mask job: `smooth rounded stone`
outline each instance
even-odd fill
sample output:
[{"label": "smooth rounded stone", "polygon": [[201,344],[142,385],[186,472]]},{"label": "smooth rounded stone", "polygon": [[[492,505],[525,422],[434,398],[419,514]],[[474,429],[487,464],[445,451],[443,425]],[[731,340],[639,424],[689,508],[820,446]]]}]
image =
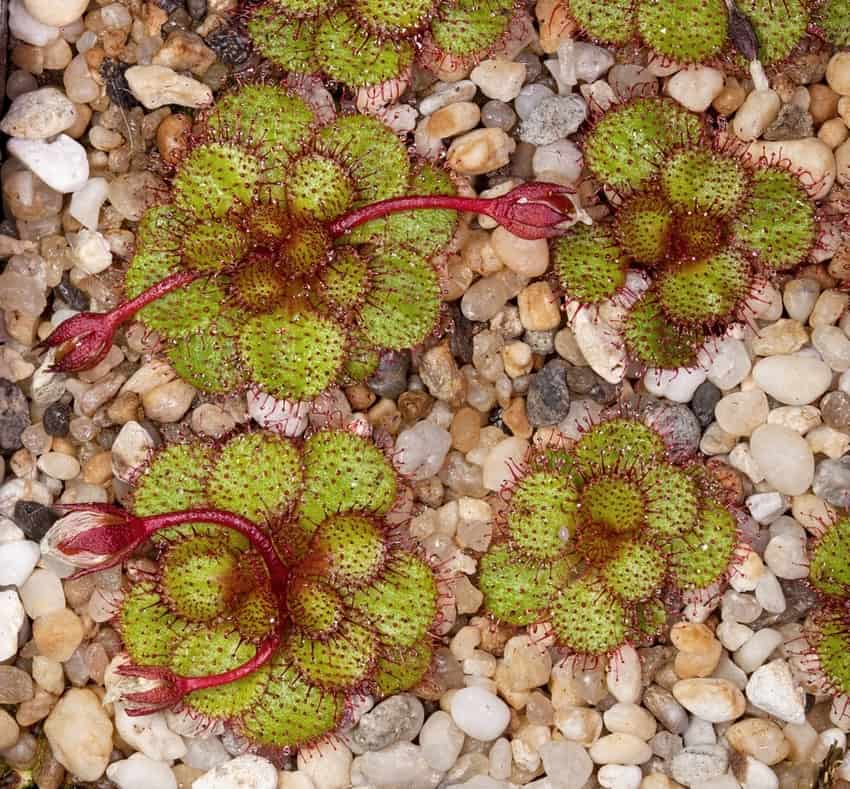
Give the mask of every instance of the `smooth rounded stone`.
[{"label": "smooth rounded stone", "polygon": [[656,684],[651,684],[644,693],[643,704],[667,730],[675,734],[682,734],[688,729],[688,716],[685,710],[668,690]]},{"label": "smooth rounded stone", "polygon": [[434,476],[440,469],[451,446],[451,433],[430,421],[422,421],[400,433],[396,442],[395,464],[399,471],[414,480],[423,480]]},{"label": "smooth rounded stone", "polygon": [[750,93],[736,113],[732,122],[732,130],[739,139],[746,141],[752,141],[760,137],[777,116],[781,108],[782,104],[780,97],[774,90],[756,90]]},{"label": "smooth rounded stone", "polygon": [[609,383],[618,384],[623,380],[626,371],[627,355],[621,336],[614,328],[600,317],[593,317],[590,310],[579,310],[571,320],[571,326],[576,344],[584,359],[594,372]]},{"label": "smooth rounded stone", "polygon": [[759,356],[767,356],[794,353],[808,343],[808,335],[804,326],[800,321],[793,319],[780,319],[780,320],[761,329],[758,335],[751,340],[751,346],[753,353]]},{"label": "smooth rounded stone", "polygon": [[778,534],[770,539],[764,551],[764,559],[766,564],[777,577],[787,580],[794,580],[809,577],[805,534],[800,535],[790,534]]},{"label": "smooth rounded stone", "polygon": [[[113,726],[97,695],[88,689],[72,688],[63,695],[44,722],[44,732],[55,758],[72,774],[82,781],[96,781],[104,774],[112,751]],[[274,789],[273,783],[268,789]]]},{"label": "smooth rounded stone", "polygon": [[786,310],[791,319],[801,322],[805,322],[813,310],[821,289],[819,284],[816,280],[809,278],[797,278],[789,281],[785,286],[783,292],[783,301]]},{"label": "smooth rounded stone", "polygon": [[671,370],[648,369],[644,376],[643,381],[648,392],[658,397],[664,397],[676,403],[687,403],[691,401],[696,390],[708,377],[704,369],[698,368],[683,368]]},{"label": "smooth rounded stone", "polygon": [[66,454],[58,452],[49,452],[40,456],[37,462],[38,469],[52,478],[65,481],[73,479],[78,476],[80,469],[80,465],[76,458]]},{"label": "smooth rounded stone", "polygon": [[69,25],[79,19],[85,11],[88,5],[88,0],[22,0],[26,10],[37,20],[43,24],[55,27],[63,27]]},{"label": "smooth rounded stone", "polygon": [[12,666],[0,666],[0,704],[9,705],[18,704],[31,700],[34,695],[33,679],[22,669]]},{"label": "smooth rounded stone", "polygon": [[111,763],[106,771],[107,777],[121,789],[177,789],[178,785],[173,772],[167,763],[153,760],[142,754],[136,752],[127,759]]},{"label": "smooth rounded stone", "polygon": [[603,713],[603,720],[606,728],[609,732],[631,734],[645,741],[649,741],[656,732],[656,720],[646,709],[635,704],[618,702]]},{"label": "smooth rounded stone", "polygon": [[837,507],[846,508],[850,507],[850,457],[845,457],[837,460],[825,459],[817,464],[812,485],[812,490],[815,495],[829,504]]},{"label": "smooth rounded stone", "polygon": [[481,109],[481,121],[483,126],[500,128],[506,132],[513,128],[517,121],[517,116],[512,107],[509,105],[497,100],[492,100],[485,103]]},{"label": "smooth rounded stone", "polygon": [[480,120],[480,108],[474,102],[457,102],[440,109],[427,118],[427,131],[430,136],[442,139],[453,137],[476,127]]},{"label": "smooth rounded stone", "polygon": [[554,96],[542,99],[520,125],[519,136],[522,141],[536,145],[547,145],[567,137],[576,132],[586,119],[588,110],[586,101],[580,96],[575,94],[570,94],[563,96]]},{"label": "smooth rounded stone", "polygon": [[497,99],[504,102],[510,102],[519,94],[526,76],[526,66],[523,62],[488,59],[478,64],[470,73],[470,78],[480,89],[483,94],[491,99]]},{"label": "smooth rounded stone", "polygon": [[494,694],[482,687],[470,686],[457,691],[451,699],[450,713],[456,725],[466,734],[478,740],[487,741],[495,740],[504,732],[510,721],[510,711],[507,705]]},{"label": "smooth rounded stone", "polygon": [[551,673],[552,661],[547,647],[535,642],[529,635],[518,635],[508,640],[504,648],[504,660],[505,680],[508,687],[513,691],[520,692],[533,689],[546,684]]},{"label": "smooth rounded stone", "polygon": [[643,774],[640,768],[635,765],[627,765],[609,764],[601,767],[596,775],[600,786],[606,789],[638,789],[642,786]]},{"label": "smooth rounded stone", "polygon": [[443,107],[455,102],[471,100],[476,95],[477,86],[470,80],[466,79],[452,83],[438,82],[435,86],[433,92],[422,99],[419,105],[419,112],[424,116],[428,116]]},{"label": "smooth rounded stone", "polygon": [[532,158],[532,169],[537,179],[568,185],[577,183],[581,177],[583,166],[583,157],[581,149],[573,142],[565,139],[556,141],[547,145],[537,147]]},{"label": "smooth rounded stone", "polygon": [[357,725],[345,734],[345,740],[354,753],[361,754],[367,751],[377,751],[399,741],[411,741],[417,736],[424,720],[424,710],[421,702],[414,696],[407,694],[399,694],[382,702],[367,714],[363,715]]},{"label": "smooth rounded stone", "polygon": [[557,77],[559,84],[574,86],[580,82],[591,83],[602,77],[615,64],[615,59],[612,53],[607,49],[587,42],[577,41],[571,38],[562,41],[558,47],[558,72]]},{"label": "smooth rounded stone", "polygon": [[593,771],[593,763],[586,749],[577,743],[568,741],[549,741],[540,746],[539,751],[545,771],[553,789],[566,789],[583,786],[588,781]]},{"label": "smooth rounded stone", "polygon": [[444,772],[451,768],[460,754],[465,740],[465,735],[456,725],[448,713],[438,710],[428,717],[419,734],[419,742],[423,756],[432,769]]},{"label": "smooth rounded stone", "polygon": [[830,88],[840,95],[845,96],[850,96],[850,53],[843,51],[835,53],[830,59],[827,65],[826,72],[826,81]]},{"label": "smooth rounded stone", "polygon": [[182,762],[193,768],[206,771],[229,760],[230,756],[226,749],[218,738],[213,736],[205,737],[188,737],[184,740],[185,752],[182,758]]},{"label": "smooth rounded stone", "polygon": [[837,459],[847,453],[850,448],[850,435],[822,425],[810,431],[806,436],[806,440],[814,454],[823,454],[833,459]]},{"label": "smooth rounded stone", "polygon": [[0,660],[6,660],[16,654],[18,650],[18,634],[24,624],[26,617],[24,608],[17,593],[13,588],[8,590],[0,590]]},{"label": "smooth rounded stone", "polygon": [[607,689],[617,701],[629,704],[635,704],[640,700],[642,669],[640,658],[635,648],[629,645],[624,645],[613,655],[609,658],[605,676]]},{"label": "smooth rounded stone", "polygon": [[213,100],[212,90],[206,85],[192,78],[178,74],[173,69],[157,65],[136,65],[127,69],[124,75],[131,93],[146,109],[152,110],[171,104],[187,107],[198,108],[209,106]]},{"label": "smooth rounded stone", "polygon": [[464,294],[461,300],[461,312],[468,320],[476,322],[483,322],[491,320],[503,309],[510,295],[509,288],[504,278],[500,273],[487,277],[483,277],[474,282]]},{"label": "smooth rounded stone", "polygon": [[745,153],[758,159],[763,158],[769,161],[780,159],[786,162],[792,171],[806,171],[806,177],[803,182],[812,200],[821,200],[829,193],[836,179],[836,158],[831,148],[819,139],[811,137],[806,139],[769,142],[760,140],[751,142]]},{"label": "smooth rounded stone", "polygon": [[463,175],[482,175],[509,164],[511,154],[516,150],[516,141],[499,128],[485,128],[474,130],[454,139],[449,147],[446,157],[447,166]]},{"label": "smooth rounded stone", "polygon": [[21,435],[30,424],[29,404],[26,397],[16,384],[4,378],[0,378],[0,450],[18,450],[21,446]]},{"label": "smooth rounded stone", "polygon": [[65,596],[61,580],[52,571],[45,569],[36,569],[20,588],[19,593],[25,609],[29,617],[34,619],[61,609],[65,608]]},{"label": "smooth rounded stone", "polygon": [[187,753],[187,748],[182,738],[168,728],[164,714],[159,712],[141,716],[129,716],[123,704],[116,702],[114,706],[115,712],[115,726],[124,741],[151,759],[168,761],[181,758]]},{"label": "smooth rounded stone", "polygon": [[672,688],[673,697],[691,713],[711,723],[718,723],[735,720],[743,714],[746,704],[744,696],[739,689],[726,679],[710,678],[691,678],[677,681]]},{"label": "smooth rounded stone", "polygon": [[814,476],[814,456],[807,441],[795,431],[781,425],[765,424],[755,429],[750,438],[750,447],[754,460],[762,470],[768,483],[782,494],[797,495],[804,493],[812,483]]},{"label": "smooth rounded stone", "polygon": [[505,266],[521,276],[530,278],[540,276],[546,271],[549,265],[549,250],[547,241],[543,239],[526,240],[514,235],[503,227],[499,226],[493,230],[490,241],[493,251]]},{"label": "smooth rounded stone", "polygon": [[720,428],[730,435],[739,436],[748,436],[757,428],[766,422],[769,414],[769,405],[765,393],[757,389],[752,389],[744,391],[735,392],[726,396],[719,400],[715,408],[715,418]]},{"label": "smooth rounded stone", "polygon": [[[380,751],[368,752],[356,758],[352,764],[352,782],[378,786],[403,786],[407,789],[433,789],[439,783],[442,773],[431,768],[425,759],[419,746],[406,742],[399,742]],[[192,788],[197,788],[197,782]]]},{"label": "smooth rounded stone", "polygon": [[278,772],[271,762],[258,756],[246,754],[233,759],[212,769],[196,779],[192,784],[192,789],[277,789],[278,783]]},{"label": "smooth rounded stone", "polygon": [[75,140],[63,133],[51,141],[14,138],[9,141],[7,147],[10,153],[23,163],[49,187],[60,193],[72,193],[83,187],[89,178],[89,163],[85,149]]},{"label": "smooth rounded stone", "polygon": [[63,608],[44,615],[35,620],[32,627],[34,643],[40,654],[59,662],[64,662],[68,660],[80,644],[83,638],[84,632],[82,621],[70,608]]},{"label": "smooth rounded stone", "polygon": [[526,401],[528,420],[535,427],[558,424],[569,414],[571,398],[565,375],[569,365],[563,360],[555,359],[546,364],[539,372],[531,376]]},{"label": "smooth rounded stone", "polygon": [[693,411],[686,404],[652,400],[646,405],[642,415],[645,422],[651,427],[655,428],[662,436],[667,447],[678,456],[689,456],[697,450],[701,436],[700,425]]},{"label": "smooth rounded stone", "polygon": [[46,87],[18,96],[13,102],[0,123],[0,130],[12,137],[34,140],[42,140],[60,133],[72,126],[77,121],[77,111],[74,104],[58,88]]},{"label": "smooth rounded stone", "polygon": [[638,765],[647,762],[652,756],[652,751],[649,745],[639,737],[621,732],[602,736],[591,745],[588,753],[595,764],[611,764]]},{"label": "smooth rounded stone", "polygon": [[847,293],[832,289],[826,289],[819,295],[809,319],[809,324],[815,328],[835,324],[846,310],[850,297]]},{"label": "smooth rounded stone", "polygon": [[744,594],[728,589],[723,595],[721,602],[721,619],[747,624],[756,620],[762,612],[762,607],[752,595]]},{"label": "smooth rounded stone", "polygon": [[51,436],[63,438],[69,434],[69,430],[71,415],[70,405],[56,401],[47,407],[42,417],[42,425],[46,433]]},{"label": "smooth rounded stone", "polygon": [[779,779],[771,767],[751,756],[746,756],[734,765],[734,774],[744,789],[779,789],[780,785]]},{"label": "smooth rounded stone", "polygon": [[26,540],[21,540],[0,544],[0,586],[21,586],[30,576],[41,555],[38,543]]},{"label": "smooth rounded stone", "polygon": [[758,631],[737,650],[734,655],[734,662],[743,670],[749,674],[763,664],[774,650],[784,641],[781,633],[770,628],[764,628]]},{"label": "smooth rounded stone", "polygon": [[736,722],[729,727],[725,733],[726,740],[736,751],[753,757],[768,765],[778,764],[789,755],[791,747],[782,730],[777,724],[770,720],[759,718],[748,718]]},{"label": "smooth rounded stone", "polygon": [[27,9],[22,0],[11,0],[8,6],[8,24],[10,32],[20,41],[36,47],[42,47],[58,39],[60,32],[56,26],[45,24],[34,17]]},{"label": "smooth rounded stone", "polygon": [[12,716],[4,710],[0,710],[0,750],[6,750],[11,748],[18,742],[20,735],[20,727]]},{"label": "smooth rounded stone", "polygon": [[790,405],[805,405],[813,402],[826,392],[832,380],[832,373],[827,364],[816,358],[809,356],[779,355],[759,360],[753,368],[753,378],[760,388],[779,402]]},{"label": "smooth rounded stone", "polygon": [[719,745],[695,745],[687,747],[672,757],[670,764],[670,771],[673,778],[678,782],[686,786],[693,786],[724,774],[728,769],[729,761],[726,749]]},{"label": "smooth rounded stone", "polygon": [[322,742],[308,748],[300,749],[297,756],[297,765],[299,770],[311,779],[314,787],[325,787],[329,789],[346,789],[350,784],[351,763],[353,758],[351,751],[342,742]]},{"label": "smooth rounded stone", "polygon": [[838,326],[817,326],[812,333],[812,343],[832,370],[839,372],[844,372],[850,369],[850,340],[844,332]]},{"label": "smooth rounded stone", "polygon": [[683,106],[694,112],[704,112],[724,88],[724,76],[721,71],[707,66],[697,66],[683,69],[674,74],[667,82],[666,90],[669,95]]},{"label": "smooth rounded stone", "polygon": [[751,360],[745,344],[740,340],[730,337],[721,341],[713,351],[711,357],[711,365],[708,372],[708,380],[722,390],[730,390],[742,382],[751,369]]},{"label": "smooth rounded stone", "polygon": [[730,651],[734,651],[740,648],[753,634],[753,630],[743,624],[729,620],[724,620],[716,627],[716,635],[726,649]]},{"label": "smooth rounded stone", "polygon": [[171,423],[178,422],[188,410],[197,392],[193,386],[179,379],[162,384],[142,394],[142,403],[147,417],[161,423]]},{"label": "smooth rounded stone", "polygon": [[787,662],[782,659],[776,659],[756,669],[750,677],[746,687],[746,697],[752,704],[779,719],[789,723],[800,724],[805,720],[805,692],[796,685]]},{"label": "smooth rounded stone", "polygon": [[516,470],[521,466],[529,447],[529,441],[518,437],[508,437],[493,447],[487,455],[483,465],[482,474],[483,487],[491,491],[500,491],[503,486],[515,478]]}]

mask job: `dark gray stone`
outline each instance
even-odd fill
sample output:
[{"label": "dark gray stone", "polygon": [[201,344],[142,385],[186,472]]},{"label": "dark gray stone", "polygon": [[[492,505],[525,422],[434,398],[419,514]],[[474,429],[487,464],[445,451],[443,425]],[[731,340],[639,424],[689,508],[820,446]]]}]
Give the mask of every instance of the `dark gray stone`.
[{"label": "dark gray stone", "polygon": [[695,392],[690,405],[697,419],[702,427],[705,428],[714,421],[714,410],[717,403],[722,398],[722,393],[720,389],[708,380],[706,380],[699,386]]},{"label": "dark gray stone", "polygon": [[649,401],[643,412],[646,423],[657,430],[662,436],[667,446],[675,456],[682,458],[692,455],[697,451],[702,433],[700,423],[692,410],[686,404],[674,403],[663,401]]},{"label": "dark gray stone", "polygon": [[8,451],[18,450],[21,446],[21,432],[31,424],[27,399],[18,386],[14,383],[6,379],[0,378],[0,449]]},{"label": "dark gray stone", "polygon": [[45,432],[49,435],[57,437],[66,437],[69,433],[69,425],[71,417],[71,409],[68,404],[61,402],[55,402],[47,407],[43,415],[42,422]]},{"label": "dark gray stone", "polygon": [[527,409],[527,414],[530,424],[536,427],[554,425],[562,421],[568,414],[571,400],[566,378],[566,372],[569,366],[564,360],[556,359],[545,365],[542,370],[531,377],[526,403]]},{"label": "dark gray stone", "polygon": [[53,510],[35,501],[19,500],[15,504],[13,515],[13,520],[29,539],[37,542],[41,540],[59,516]]},{"label": "dark gray stone", "polygon": [[90,307],[90,298],[87,294],[72,284],[71,283],[67,272],[63,275],[59,284],[54,287],[54,294],[68,305],[72,309],[78,311],[88,311]]},{"label": "dark gray stone", "polygon": [[393,400],[397,399],[407,388],[407,377],[410,365],[410,357],[407,351],[386,351],[381,354],[377,370],[367,382],[369,387],[376,395]]}]

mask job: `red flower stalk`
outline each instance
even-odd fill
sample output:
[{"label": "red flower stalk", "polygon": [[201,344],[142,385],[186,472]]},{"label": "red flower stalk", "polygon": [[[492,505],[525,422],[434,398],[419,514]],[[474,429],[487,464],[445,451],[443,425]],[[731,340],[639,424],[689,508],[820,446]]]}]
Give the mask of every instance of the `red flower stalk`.
[{"label": "red flower stalk", "polygon": [[217,674],[193,677],[178,675],[166,667],[152,666],[136,666],[129,663],[116,667],[115,672],[122,676],[155,681],[155,685],[147,690],[122,693],[121,698],[126,705],[125,710],[129,716],[138,716],[147,715],[174,706],[190,693],[231,683],[251,674],[269,661],[280,644],[281,638],[279,630],[265,637],[259,644],[253,657],[237,667]]},{"label": "red flower stalk", "polygon": [[58,348],[51,372],[71,372],[92,368],[105,358],[111,347],[114,335],[119,326],[131,318],[144,307],[175,289],[185,286],[200,276],[198,272],[180,271],[165,278],[131,300],[121,303],[114,309],[105,313],[82,312],[64,321],[39,345],[43,348]]},{"label": "red flower stalk", "polygon": [[575,191],[569,187],[547,182],[533,182],[518,186],[504,195],[494,198],[466,197],[446,195],[416,196],[407,196],[388,199],[356,209],[340,217],[330,224],[330,231],[333,236],[339,236],[366,222],[402,211],[424,209],[447,209],[472,212],[485,215],[495,220],[511,233],[523,239],[532,240],[555,237],[563,232],[567,223],[572,224],[577,213],[575,204],[570,196]]}]

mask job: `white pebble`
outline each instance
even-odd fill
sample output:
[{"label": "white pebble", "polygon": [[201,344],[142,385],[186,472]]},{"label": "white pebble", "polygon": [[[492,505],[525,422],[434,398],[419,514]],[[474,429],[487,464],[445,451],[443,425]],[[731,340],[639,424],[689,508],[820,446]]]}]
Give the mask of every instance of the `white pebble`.
[{"label": "white pebble", "polygon": [[750,677],[746,687],[746,695],[751,703],[783,721],[796,724],[803,723],[805,719],[805,692],[795,684],[786,660],[778,659],[756,669]]},{"label": "white pebble", "polygon": [[494,694],[483,688],[475,686],[459,689],[452,698],[450,712],[455,724],[466,734],[479,740],[489,741],[498,738],[506,729],[510,720],[510,711],[506,704]]},{"label": "white pebble", "polygon": [[460,754],[465,738],[464,734],[447,713],[441,710],[434,713],[427,718],[419,734],[419,742],[424,758],[433,769],[446,772],[455,762]]},{"label": "white pebble", "polygon": [[13,589],[0,591],[0,660],[4,661],[15,655],[18,650],[18,634],[23,625],[26,618],[25,611],[17,592]]},{"label": "white pebble", "polygon": [[45,24],[34,17],[27,9],[21,0],[12,0],[9,4],[9,29],[16,38],[25,43],[41,47],[59,38],[60,32],[57,26]]},{"label": "white pebble", "polygon": [[177,789],[177,782],[173,772],[167,763],[153,760],[140,753],[134,753],[127,759],[114,762],[108,766],[106,771],[107,777],[121,789]]},{"label": "white pebble", "polygon": [[711,366],[708,372],[708,380],[722,390],[729,390],[741,383],[750,371],[751,367],[751,361],[745,344],[740,340],[728,336],[717,344],[716,350],[712,353]]},{"label": "white pebble", "polygon": [[0,125],[0,130],[13,137],[42,140],[63,132],[77,121],[77,111],[73,103],[59,90],[53,87],[47,87],[25,93],[15,98]]},{"label": "white pebble", "polygon": [[151,759],[168,761],[182,757],[186,754],[187,749],[183,739],[168,728],[164,714],[159,712],[148,715],[130,717],[122,704],[117,701],[114,706],[116,729],[125,742]]},{"label": "white pebble", "polygon": [[613,655],[609,659],[606,671],[606,685],[611,694],[620,702],[624,703],[635,704],[640,700],[642,688],[641,678],[642,672],[640,658],[635,648],[629,645],[624,645]]},{"label": "white pebble", "polygon": [[652,751],[649,745],[640,738],[634,735],[621,733],[616,733],[603,736],[591,745],[589,752],[591,759],[597,764],[614,764],[637,765],[642,764],[652,758]]},{"label": "white pebble", "polygon": [[82,188],[74,192],[71,198],[69,209],[70,215],[91,232],[97,230],[101,209],[108,196],[109,188],[108,181],[102,177],[95,177],[88,180]]},{"label": "white pebble", "polygon": [[759,360],[753,368],[753,378],[760,388],[780,402],[791,405],[804,405],[814,401],[826,392],[832,380],[832,372],[824,362],[812,356],[778,355]]},{"label": "white pebble", "polygon": [[696,390],[707,378],[706,371],[700,368],[681,368],[674,370],[660,370],[649,368],[644,376],[644,384],[649,392],[654,395],[665,398],[678,403],[687,403],[691,401]]},{"label": "white pebble", "polygon": [[724,88],[724,76],[722,72],[710,67],[702,66],[697,66],[683,69],[672,76],[667,83],[667,91],[672,98],[688,109],[695,112],[704,112]]},{"label": "white pebble", "polygon": [[768,483],[778,491],[787,495],[798,495],[804,493],[811,485],[814,475],[814,456],[807,441],[795,431],[779,425],[765,424],[755,429],[750,438],[750,447],[754,460],[762,470]]},{"label": "white pebble", "polygon": [[487,59],[478,64],[470,73],[470,79],[480,88],[482,93],[489,98],[499,100],[503,102],[510,102],[517,96],[522,87],[526,74],[526,65],[521,62],[512,62],[501,60]]},{"label": "white pebble", "polygon": [[21,586],[30,576],[41,555],[40,547],[37,543],[27,540],[23,540],[0,544],[0,586]]},{"label": "white pebble", "polygon": [[36,19],[46,25],[50,25],[59,28],[70,25],[82,16],[88,5],[88,0],[24,0],[24,4],[28,12]]},{"label": "white pebble", "polygon": [[7,146],[9,151],[51,188],[62,193],[71,193],[81,189],[89,178],[89,164],[85,149],[75,140],[65,134],[61,134],[50,142],[42,140],[10,139]]},{"label": "white pebble", "polygon": [[19,590],[21,600],[28,615],[31,619],[35,619],[46,614],[65,608],[66,603],[63,586],[58,576],[48,569],[35,569]]},{"label": "white pebble", "polygon": [[643,778],[643,775],[640,767],[633,765],[608,764],[601,767],[597,775],[597,779],[600,785],[608,789],[639,789]]},{"label": "white pebble", "polygon": [[216,767],[193,781],[191,789],[276,789],[278,785],[278,772],[272,763],[261,757],[246,754],[238,757]]},{"label": "white pebble", "polygon": [[782,634],[771,628],[764,628],[756,632],[734,653],[734,662],[743,670],[749,674],[763,664],[774,650],[783,642]]},{"label": "white pebble", "polygon": [[498,492],[507,483],[515,479],[524,459],[530,444],[524,439],[516,437],[509,437],[502,441],[490,450],[483,465],[482,479],[485,489]]},{"label": "white pebble", "polygon": [[422,421],[400,432],[396,441],[395,465],[400,472],[415,480],[423,480],[434,476],[439,470],[451,446],[451,437],[448,431],[429,421]]},{"label": "white pebble", "polygon": [[771,538],[764,551],[764,560],[773,573],[780,578],[791,580],[804,578],[808,576],[808,564],[806,552],[806,539],[804,534],[779,534]]}]

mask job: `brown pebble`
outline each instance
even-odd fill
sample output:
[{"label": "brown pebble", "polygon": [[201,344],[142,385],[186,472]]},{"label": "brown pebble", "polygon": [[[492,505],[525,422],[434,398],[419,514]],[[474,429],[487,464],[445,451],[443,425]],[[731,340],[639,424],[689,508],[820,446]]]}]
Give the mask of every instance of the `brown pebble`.
[{"label": "brown pebble", "polygon": [[452,447],[464,453],[471,451],[478,445],[480,435],[482,414],[478,411],[468,406],[464,406],[455,413],[451,426]]},{"label": "brown pebble", "polygon": [[61,662],[68,660],[82,641],[84,631],[82,621],[71,609],[65,608],[50,613],[36,619],[33,623],[33,639],[40,654]]},{"label": "brown pebble", "polygon": [[345,388],[344,392],[352,408],[356,411],[363,411],[367,409],[376,401],[377,397],[368,387],[363,384],[355,384]]},{"label": "brown pebble", "polygon": [[88,128],[93,114],[91,108],[86,104],[75,103],[75,108],[77,112],[77,118],[73,125],[64,131],[63,133],[75,139],[80,138]]},{"label": "brown pebble", "polygon": [[107,416],[115,423],[121,425],[128,423],[126,422],[137,420],[140,416],[140,398],[138,394],[130,391],[120,393],[109,405],[107,409]]},{"label": "brown pebble", "polygon": [[157,148],[164,162],[174,165],[178,163],[184,155],[188,147],[193,122],[189,116],[179,113],[175,113],[165,118],[160,124],[157,130],[156,137]]},{"label": "brown pebble", "polygon": [[58,789],[63,785],[66,774],[65,768],[58,761],[53,754],[51,749],[45,738],[45,741],[37,764],[33,769],[33,777],[39,789]]},{"label": "brown pebble", "polygon": [[174,766],[172,770],[176,780],[178,789],[190,789],[197,778],[204,774],[204,771],[181,763]]},{"label": "brown pebble", "polygon": [[13,747],[18,740],[20,735],[20,728],[12,716],[4,710],[0,708],[0,750],[4,750]]},{"label": "brown pebble", "polygon": [[82,468],[82,475],[85,482],[96,485],[102,485],[111,479],[113,474],[112,467],[112,456],[110,450],[105,450],[94,455],[86,461]]},{"label": "brown pebble", "polygon": [[398,434],[401,424],[401,416],[396,405],[393,401],[386,398],[381,398],[367,413],[367,418],[369,422],[374,428],[386,430],[392,435]]},{"label": "brown pebble", "polygon": [[739,81],[733,77],[727,77],[725,85],[723,89],[715,98],[712,104],[713,108],[721,115],[726,116],[730,115],[736,111],[743,103],[747,95],[746,91]]},{"label": "brown pebble", "polygon": [[527,417],[525,398],[516,398],[511,401],[509,406],[502,411],[502,419],[505,424],[511,431],[513,435],[521,438],[528,439],[531,437],[533,431]]},{"label": "brown pebble", "polygon": [[0,666],[0,704],[17,704],[31,699],[34,694],[34,686],[31,677],[24,671],[14,666]]},{"label": "brown pebble", "polygon": [[20,704],[16,713],[16,720],[19,725],[23,727],[28,727],[37,722],[46,718],[59,698],[39,687],[37,687],[33,698]]},{"label": "brown pebble", "polygon": [[809,112],[815,124],[820,124],[829,119],[836,117],[838,108],[839,94],[826,85],[822,84],[815,84],[808,87],[810,98]]},{"label": "brown pebble", "polygon": [[412,391],[408,391],[401,394],[398,400],[398,408],[404,423],[409,424],[413,423],[425,417],[430,411],[434,401],[432,397],[424,392]]}]

